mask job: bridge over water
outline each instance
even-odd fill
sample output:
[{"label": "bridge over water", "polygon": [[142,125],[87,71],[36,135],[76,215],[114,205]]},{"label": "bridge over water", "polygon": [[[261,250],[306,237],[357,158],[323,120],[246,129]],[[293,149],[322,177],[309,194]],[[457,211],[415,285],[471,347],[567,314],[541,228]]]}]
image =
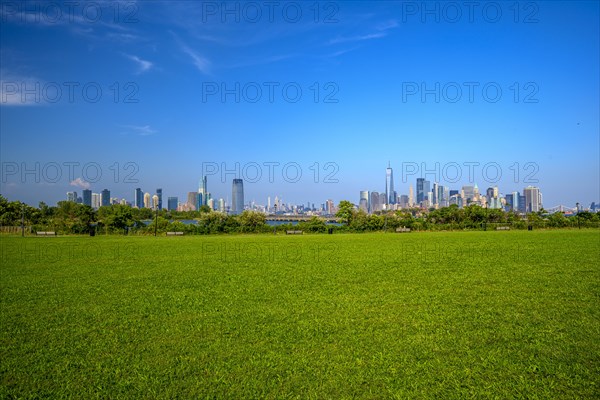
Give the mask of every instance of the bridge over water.
[{"label": "bridge over water", "polygon": [[[289,222],[297,222],[306,221],[310,220],[314,216],[300,215],[266,215],[266,221]],[[339,223],[341,222],[338,218],[331,216],[316,216],[322,219],[327,223]]]}]

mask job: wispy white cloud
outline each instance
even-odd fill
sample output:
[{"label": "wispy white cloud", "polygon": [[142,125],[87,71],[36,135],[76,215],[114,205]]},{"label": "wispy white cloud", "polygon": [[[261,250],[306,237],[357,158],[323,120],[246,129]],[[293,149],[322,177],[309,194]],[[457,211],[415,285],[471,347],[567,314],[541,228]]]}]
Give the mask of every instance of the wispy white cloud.
[{"label": "wispy white cloud", "polygon": [[121,127],[129,129],[132,132],[138,135],[143,136],[149,136],[158,133],[158,131],[152,128],[148,125],[139,126],[135,125],[124,125]]},{"label": "wispy white cloud", "polygon": [[154,64],[150,61],[144,60],[134,55],[125,54],[126,57],[135,62],[138,66],[138,73],[142,73],[147,71],[151,69],[152,68]]},{"label": "wispy white cloud", "polygon": [[179,36],[172,31],[168,31],[172,36],[183,53],[190,57],[195,67],[201,72],[207,75],[210,75],[211,68],[211,64],[210,60],[200,54],[196,51],[191,48],[179,38]]},{"label": "wispy white cloud", "polygon": [[377,33],[373,33],[369,34],[344,37],[339,36],[329,41],[329,44],[334,44],[348,42],[352,42],[368,40],[380,38],[384,37],[388,34],[384,32],[379,32]]},{"label": "wispy white cloud", "polygon": [[[72,9],[59,3],[52,3],[51,12],[46,9],[32,5],[32,9],[27,9],[17,2],[8,4],[4,7],[0,7],[0,20],[4,23],[23,25],[46,29],[54,28],[65,29],[75,35],[84,37],[88,39],[107,39],[123,43],[128,43],[141,39],[138,35],[134,34],[133,26],[130,22],[135,22],[135,12],[138,7],[134,1],[113,0],[109,1],[100,0],[93,3],[98,14],[91,16],[84,14],[83,8],[88,5],[73,2]],[[120,12],[124,15],[118,14]]]},{"label": "wispy white cloud", "polygon": [[350,52],[357,49],[359,47],[357,46],[354,47],[337,51],[334,52],[326,55],[325,57],[329,57],[334,58]]},{"label": "wispy white cloud", "polygon": [[198,70],[203,73],[209,75],[210,73],[210,65],[211,65],[210,61],[193,50],[184,44],[180,44],[182,51],[192,58],[193,63]]},{"label": "wispy white cloud", "polygon": [[88,189],[91,187],[90,184],[83,179],[79,177],[69,183],[72,186],[78,187],[82,189]]},{"label": "wispy white cloud", "polygon": [[398,27],[399,25],[398,21],[394,20],[390,20],[381,23],[377,25],[376,29],[380,31],[384,31]]},{"label": "wispy white cloud", "polygon": [[374,28],[374,32],[367,33],[358,35],[346,36],[338,36],[330,40],[328,44],[333,44],[349,42],[357,42],[362,41],[382,38],[388,36],[388,31],[395,28],[399,26],[398,22],[395,20],[390,20],[377,24]]},{"label": "wispy white cloud", "polygon": [[18,75],[4,70],[0,70],[0,106],[36,106],[48,104],[44,95],[42,96],[43,92],[41,88],[46,84],[35,77]]}]

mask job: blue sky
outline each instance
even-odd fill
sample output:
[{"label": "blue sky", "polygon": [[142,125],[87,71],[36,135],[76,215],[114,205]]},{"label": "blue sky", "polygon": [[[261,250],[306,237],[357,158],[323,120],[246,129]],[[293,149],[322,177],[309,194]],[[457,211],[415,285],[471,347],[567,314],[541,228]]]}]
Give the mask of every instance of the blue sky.
[{"label": "blue sky", "polygon": [[[285,202],[322,204],[326,199],[358,201],[360,190],[385,191],[385,168],[389,161],[394,169],[396,190],[403,195],[426,168],[428,179],[456,189],[469,183],[469,164],[481,190],[496,185],[506,194],[531,184],[541,187],[545,207],[600,201],[599,2],[481,2],[472,10],[462,2],[281,2],[272,9],[268,2],[223,2],[160,1],[80,2],[75,6],[58,3],[2,1],[0,111],[2,178],[0,194],[35,205],[41,200],[51,204],[66,198],[66,193],[89,185],[95,193],[109,187],[113,196],[132,201],[135,187],[151,193],[160,186],[164,197],[177,196],[183,201],[188,191],[196,191],[203,169],[217,165],[220,173],[208,175],[208,188],[214,197],[231,198],[231,184],[237,164],[245,185],[245,200],[265,204],[267,196],[280,196]],[[223,165],[230,173],[220,175]],[[459,165],[460,179],[454,179]]]}]

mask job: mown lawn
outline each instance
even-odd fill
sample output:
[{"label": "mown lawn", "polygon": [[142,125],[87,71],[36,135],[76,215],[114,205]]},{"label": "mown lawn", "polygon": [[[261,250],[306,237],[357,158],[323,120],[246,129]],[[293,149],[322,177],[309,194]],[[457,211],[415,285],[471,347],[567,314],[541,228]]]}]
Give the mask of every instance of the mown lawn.
[{"label": "mown lawn", "polygon": [[594,230],[533,231],[277,236],[270,235],[186,237],[72,237],[40,238],[0,237],[1,260],[0,279],[0,398],[26,397],[121,398],[463,398],[467,397],[600,398],[600,231]]}]

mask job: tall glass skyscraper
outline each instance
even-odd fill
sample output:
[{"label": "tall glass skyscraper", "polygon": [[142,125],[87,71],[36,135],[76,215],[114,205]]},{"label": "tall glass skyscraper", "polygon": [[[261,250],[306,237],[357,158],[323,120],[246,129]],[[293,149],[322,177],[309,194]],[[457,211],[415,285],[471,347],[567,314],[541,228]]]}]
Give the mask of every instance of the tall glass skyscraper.
[{"label": "tall glass skyscraper", "polygon": [[83,192],[82,196],[83,200],[83,204],[91,207],[92,205],[92,194],[91,190],[87,189],[84,189]]},{"label": "tall glass skyscraper", "polygon": [[416,192],[417,190],[416,201],[417,205],[421,205],[419,204],[424,200],[425,194],[424,187],[424,183],[425,179],[423,178],[417,178],[416,185]]},{"label": "tall glass skyscraper", "polygon": [[417,185],[416,191],[417,189],[417,200],[416,198],[417,205],[420,205],[425,199],[429,200],[430,204],[432,204],[433,200],[432,198],[429,198],[429,194],[431,191],[431,182],[427,180],[424,179],[426,178],[417,178],[416,187]]},{"label": "tall glass skyscraper", "polygon": [[394,190],[393,175],[393,171],[389,163],[388,162],[388,166],[386,169],[386,203],[389,204],[396,204],[396,194]]},{"label": "tall glass skyscraper", "polygon": [[156,188],[156,194],[158,198],[158,202],[157,206],[155,203],[155,208],[158,207],[158,210],[162,210],[162,188],[158,188],[157,190]]},{"label": "tall glass skyscraper", "polygon": [[134,203],[135,207],[139,208],[140,209],[144,207],[144,194],[141,189],[142,188],[136,188],[135,191],[135,199]]},{"label": "tall glass skyscraper", "polygon": [[170,211],[176,211],[178,206],[178,197],[168,197],[167,209]]},{"label": "tall glass skyscraper", "polygon": [[427,180],[424,180],[423,186],[424,192],[424,197],[431,203],[433,199],[431,198],[433,197],[428,194],[431,192],[431,182]]},{"label": "tall glass skyscraper", "polygon": [[101,193],[101,205],[104,206],[109,206],[110,204],[110,192],[108,189],[104,189]]},{"label": "tall glass skyscraper", "polygon": [[238,214],[242,213],[244,206],[244,201],[243,180],[241,179],[233,179],[232,188],[232,214]]},{"label": "tall glass skyscraper", "polygon": [[208,177],[204,176],[201,181],[199,186],[198,193],[201,194],[200,202],[199,206],[206,205],[207,205],[208,201],[207,182],[207,178]]}]

